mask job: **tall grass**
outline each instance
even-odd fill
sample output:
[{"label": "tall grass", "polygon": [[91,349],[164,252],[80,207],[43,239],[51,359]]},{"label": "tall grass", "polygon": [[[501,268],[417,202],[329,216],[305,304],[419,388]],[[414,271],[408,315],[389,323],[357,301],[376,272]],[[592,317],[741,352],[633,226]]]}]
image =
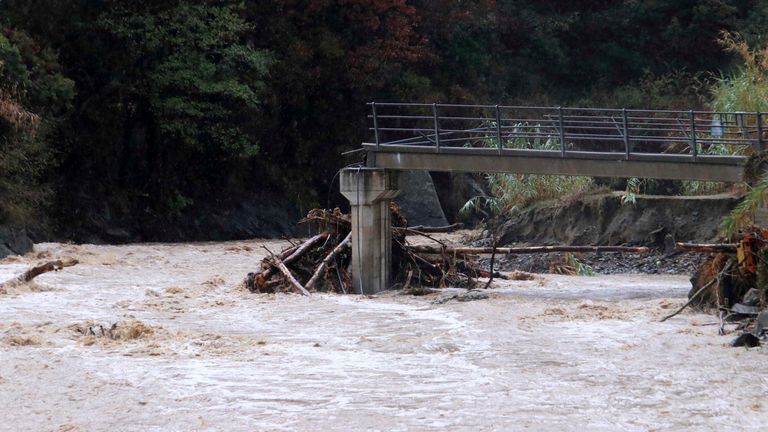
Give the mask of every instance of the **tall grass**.
[{"label": "tall grass", "polygon": [[[726,50],[737,55],[743,63],[736,73],[730,77],[720,79],[713,90],[713,109],[720,111],[758,111],[763,112],[768,109],[768,47],[755,50],[751,49],[743,38],[737,34],[725,32],[721,34],[720,42]],[[725,218],[721,227],[725,235],[732,236],[740,229],[754,223],[754,216],[758,208],[765,206],[768,201],[768,176],[762,175],[755,185],[747,194],[742,202]]]},{"label": "tall grass", "polygon": [[[466,215],[476,211],[488,211],[494,216],[515,212],[535,202],[544,200],[562,198],[587,191],[595,185],[592,177],[522,174],[490,173],[485,175],[486,181],[490,188],[490,196],[476,196],[467,201],[460,211],[460,215]],[[560,148],[558,138],[554,136],[548,137],[538,136],[534,138],[525,138],[515,137],[502,142],[503,147],[514,149],[531,149],[556,150]],[[528,124],[522,122],[514,127],[518,128],[528,128]],[[540,125],[535,125],[534,130],[537,136],[541,133]],[[483,145],[493,147],[486,139]]]},{"label": "tall grass", "polygon": [[713,90],[713,108],[718,111],[758,111],[763,112],[768,110],[768,47],[752,51],[742,37],[735,33],[722,32],[720,42],[726,50],[739,56],[743,62],[737,73],[730,77],[719,79]]}]

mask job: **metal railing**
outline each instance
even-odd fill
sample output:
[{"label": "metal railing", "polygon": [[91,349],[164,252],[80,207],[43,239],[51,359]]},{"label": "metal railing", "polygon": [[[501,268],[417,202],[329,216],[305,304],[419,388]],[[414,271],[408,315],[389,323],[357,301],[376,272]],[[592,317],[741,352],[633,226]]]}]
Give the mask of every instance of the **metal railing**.
[{"label": "metal railing", "polygon": [[763,150],[764,144],[762,114],[758,112],[731,112],[545,107],[404,103],[372,103],[367,104],[371,107],[373,142],[377,151],[387,151],[388,147],[407,148],[412,150],[441,153],[447,148],[473,148],[496,149],[500,155],[509,150],[519,149],[558,152],[560,157],[568,157],[570,152],[604,153],[629,159],[635,157],[668,154],[687,155],[694,163],[701,157],[711,157],[742,159],[753,152]]}]

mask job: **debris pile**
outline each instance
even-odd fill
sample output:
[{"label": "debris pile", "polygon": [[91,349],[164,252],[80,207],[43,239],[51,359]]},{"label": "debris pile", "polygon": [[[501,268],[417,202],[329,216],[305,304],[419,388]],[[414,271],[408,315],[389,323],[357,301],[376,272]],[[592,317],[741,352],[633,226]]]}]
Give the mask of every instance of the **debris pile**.
[{"label": "debris pile", "polygon": [[[758,346],[768,335],[768,251],[767,246],[768,231],[754,229],[742,235],[737,243],[705,245],[677,244],[679,250],[707,252],[714,252],[712,256],[699,267],[691,279],[692,287],[688,295],[689,301],[672,314],[666,317],[662,321],[673,317],[689,306],[705,310],[714,310],[719,316],[720,324],[719,331],[721,335],[740,333],[732,342],[732,346]],[[733,325],[732,329],[726,328]]]},{"label": "debris pile", "polygon": [[[244,283],[249,290],[256,293],[295,292],[307,295],[314,291],[320,292],[353,293],[350,270],[352,247],[351,217],[337,209],[330,211],[314,209],[298,223],[315,225],[318,234],[300,244],[295,244],[279,252],[268,251],[268,256],[261,261],[261,271],[248,274]],[[392,235],[392,251],[393,283],[407,292],[418,294],[430,288],[457,287],[475,288],[478,278],[491,276],[489,272],[481,270],[476,256],[451,250],[445,244],[428,233],[454,230],[461,227],[456,225],[442,228],[407,227],[407,220],[401,215],[397,206],[391,206]],[[419,236],[433,240],[440,246],[423,250],[408,245],[407,236]],[[500,273],[493,276],[501,277]]]},{"label": "debris pile", "polygon": [[[650,248],[627,246],[577,246],[469,247],[449,245],[430,234],[451,232],[461,228],[460,224],[443,227],[410,227],[394,203],[391,208],[392,240],[391,238],[393,288],[399,288],[408,293],[421,294],[429,293],[434,288],[456,287],[476,288],[479,278],[485,278],[484,287],[488,289],[494,279],[530,279],[531,275],[521,272],[506,275],[494,270],[496,257],[526,254],[566,253],[566,260],[558,266],[558,272],[565,274],[591,274],[591,269],[579,261],[573,254],[590,253],[648,253]],[[298,223],[314,225],[318,234],[300,244],[295,244],[278,253],[268,250],[268,256],[261,261],[261,271],[248,274],[243,284],[251,291],[257,293],[294,292],[308,295],[313,291],[344,293],[354,292],[351,279],[350,266],[352,259],[352,228],[351,217],[337,209],[330,211],[314,209]],[[433,244],[410,244],[408,239],[414,236],[429,240]],[[480,257],[490,257],[490,260],[481,261]]]}]

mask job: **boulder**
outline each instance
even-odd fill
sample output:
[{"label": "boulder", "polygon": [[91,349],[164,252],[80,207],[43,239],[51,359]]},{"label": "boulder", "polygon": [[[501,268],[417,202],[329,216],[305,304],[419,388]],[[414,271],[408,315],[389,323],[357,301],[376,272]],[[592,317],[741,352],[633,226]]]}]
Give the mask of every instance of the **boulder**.
[{"label": "boulder", "polygon": [[760,301],[760,291],[754,288],[750,288],[744,296],[741,303],[747,306],[758,306]]}]

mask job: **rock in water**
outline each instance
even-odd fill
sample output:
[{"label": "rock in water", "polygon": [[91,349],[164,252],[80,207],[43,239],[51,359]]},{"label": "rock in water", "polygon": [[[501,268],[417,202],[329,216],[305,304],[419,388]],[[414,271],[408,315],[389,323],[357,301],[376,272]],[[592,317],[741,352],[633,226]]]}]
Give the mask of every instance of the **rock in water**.
[{"label": "rock in water", "polygon": [[731,342],[731,346],[735,347],[739,347],[744,346],[749,348],[756,347],[760,345],[760,339],[756,336],[751,333],[744,333],[735,339]]},{"label": "rock in water", "polygon": [[760,299],[760,292],[754,288],[750,288],[744,296],[741,303],[747,306],[758,306]]},{"label": "rock in water", "polygon": [[736,303],[731,309],[734,313],[744,315],[749,315],[754,316],[759,314],[759,308],[755,306],[748,306],[740,303]]},{"label": "rock in water", "polygon": [[768,310],[762,312],[758,315],[757,320],[755,334],[760,335],[765,332],[768,332]]}]

